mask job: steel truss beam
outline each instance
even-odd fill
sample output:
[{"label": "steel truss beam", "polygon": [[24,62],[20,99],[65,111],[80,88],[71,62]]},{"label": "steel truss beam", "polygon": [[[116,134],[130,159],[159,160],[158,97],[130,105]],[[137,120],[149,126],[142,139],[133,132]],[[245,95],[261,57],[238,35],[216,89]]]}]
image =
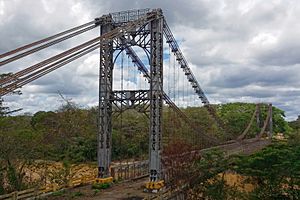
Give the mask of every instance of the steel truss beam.
[{"label": "steel truss beam", "polygon": [[134,109],[138,111],[139,112],[143,113],[149,118],[149,114],[150,99],[151,101],[150,94],[150,90],[125,90],[121,91],[113,91],[112,99],[111,100],[113,103],[113,114],[117,114],[117,117],[123,112],[129,109]]},{"label": "steel truss beam", "polygon": [[128,46],[138,46],[144,49],[144,50],[148,50],[150,47],[150,30],[148,25],[146,23],[145,25],[141,27],[137,30],[136,31],[126,32],[122,37],[114,39],[114,44],[115,50],[123,50],[124,48],[124,44],[126,44]]}]

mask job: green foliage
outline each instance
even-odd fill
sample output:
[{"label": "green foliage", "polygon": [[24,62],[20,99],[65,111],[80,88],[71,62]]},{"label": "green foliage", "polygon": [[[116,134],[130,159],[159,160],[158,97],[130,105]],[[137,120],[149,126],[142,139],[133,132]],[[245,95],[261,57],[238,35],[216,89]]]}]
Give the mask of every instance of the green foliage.
[{"label": "green foliage", "polygon": [[[202,158],[186,169],[189,174],[187,182],[189,186],[188,195],[189,199],[200,199],[204,197],[208,199],[251,199],[256,200],[261,199],[265,200],[282,199],[299,199],[300,195],[300,142],[296,143],[291,137],[287,142],[281,142],[273,141],[273,144],[254,154],[248,156],[244,155],[230,157],[226,157],[223,153],[217,150],[207,152],[203,154]],[[228,173],[229,170],[229,173],[236,172],[246,178],[245,183],[250,183],[255,187],[253,191],[246,192],[240,190],[234,186],[229,186],[224,179],[224,174]]]},{"label": "green foliage", "polygon": [[209,199],[214,200],[235,199],[237,200],[246,199],[246,195],[239,191],[236,187],[230,186],[226,183],[224,176],[226,172],[230,167],[230,163],[228,159],[225,154],[217,149],[205,152],[200,160],[196,161],[191,167],[187,169],[190,175],[186,178],[190,179],[188,181],[189,188],[188,193],[188,199]]},{"label": "green foliage", "polygon": [[101,191],[98,189],[94,189],[93,192],[94,190],[93,195],[95,196]]},{"label": "green foliage", "polygon": [[291,144],[295,144],[299,143],[300,145],[300,116],[298,116],[297,120],[289,122],[289,126],[293,129],[292,132],[289,136],[290,140],[289,140]]},{"label": "green foliage", "polygon": [[[255,110],[256,105],[248,103],[230,103],[226,104],[220,105],[217,108],[218,114],[225,123],[231,138],[235,138],[241,134],[246,128],[249,123],[252,116]],[[276,133],[283,133],[288,134],[292,131],[287,122],[284,119],[285,116],[283,111],[273,106],[273,131]],[[264,104],[260,104],[260,110],[261,110],[260,114],[261,124],[265,120],[267,113],[268,106]],[[260,129],[258,128],[256,123],[254,122],[251,127],[249,133],[248,137],[252,137],[259,132]]]},{"label": "green foliage", "polygon": [[44,132],[53,133],[58,126],[59,126],[59,122],[57,119],[57,115],[56,113],[51,111],[47,112],[43,111],[39,111],[32,116],[30,123],[33,129],[36,131]]},{"label": "green foliage", "polygon": [[279,133],[290,134],[292,132],[292,128],[290,127],[288,122],[284,120],[285,115],[283,110],[280,110],[280,109],[273,106],[273,128],[275,133]]},{"label": "green foliage", "polygon": [[297,120],[289,122],[290,127],[294,129],[295,130],[300,130],[300,116],[298,116]]},{"label": "green foliage", "polygon": [[92,189],[98,189],[98,190],[102,189],[106,189],[110,187],[111,185],[108,183],[95,183],[92,185]]},{"label": "green foliage", "polygon": [[[34,159],[64,161],[64,169],[56,177],[65,177],[64,182],[68,180],[70,164],[74,162],[88,162],[96,160],[97,136],[97,108],[81,109],[74,104],[69,103],[56,111],[40,111],[31,116],[12,116],[0,117],[0,183],[7,179],[10,185],[4,188],[2,183],[0,187],[0,194],[26,187],[24,183],[24,167]],[[145,115],[133,110],[128,110],[118,117],[113,115],[112,146],[112,160],[131,158],[142,159],[148,155],[149,129],[149,120]],[[239,193],[225,184],[222,177],[217,177],[217,174],[222,173],[229,168],[229,161],[225,159],[223,153],[218,151],[214,151],[204,154],[201,160],[192,164],[186,169],[194,171],[197,176],[192,177],[190,183],[197,189],[213,199],[221,199]],[[255,104],[237,103],[216,106],[217,113],[225,122],[231,133],[230,137],[234,138],[243,132],[250,120],[255,108]],[[193,131],[177,116],[165,109],[163,113],[163,124],[164,140],[168,137],[175,140],[179,138],[186,142],[194,143]],[[204,107],[189,107],[182,110],[204,133],[221,138],[227,137],[228,133],[224,136],[223,132],[219,130],[216,124]],[[267,160],[269,164],[278,165],[279,169],[290,166],[291,162],[277,163],[273,160],[280,159],[293,150],[295,151],[292,157],[298,156],[295,145],[300,139],[300,134],[290,134],[291,139],[287,145],[281,148],[275,146],[270,153],[265,150],[264,154],[271,156],[260,158]],[[281,110],[274,108],[273,120],[275,125],[275,132],[289,133],[291,130],[283,118],[284,114]],[[253,162],[262,168],[266,168],[267,164],[257,158],[248,159],[240,157],[241,165]],[[266,175],[253,166],[257,174],[262,177],[276,175],[275,171]],[[250,131],[253,136],[258,130],[254,123]],[[261,112],[263,119],[267,112]],[[250,170],[252,166],[244,166]],[[296,176],[292,181],[297,182]],[[286,173],[290,169],[279,173]],[[198,184],[203,184],[199,189]],[[288,195],[290,191],[285,190]],[[191,173],[187,170],[186,174]]]},{"label": "green foliage", "polygon": [[217,126],[216,122],[214,120],[209,114],[206,108],[204,107],[188,107],[185,109],[183,109],[183,112],[192,120],[196,123],[200,130],[210,135],[214,135],[219,137],[223,134],[219,129]]},{"label": "green foliage", "polygon": [[44,141],[41,150],[41,154],[44,158],[52,160],[69,160],[73,162],[79,162],[92,161],[96,159],[96,116],[93,112],[93,109],[89,110],[85,110],[79,109],[75,107],[62,107],[59,111],[55,112],[38,112],[32,117],[31,124],[35,131],[38,132],[42,135]]},{"label": "green foliage", "polygon": [[[51,111],[47,112],[43,111],[36,112],[32,117],[26,116],[4,117],[0,119],[1,130],[2,134],[9,134],[11,138],[16,138],[17,142],[22,138],[33,139],[38,141],[30,155],[35,158],[45,159],[58,161],[63,160],[69,160],[72,162],[87,162],[96,160],[97,134],[97,127],[96,123],[97,115],[97,108],[85,109],[80,109],[74,104],[69,103],[59,109],[55,112]],[[133,110],[125,111],[122,115],[113,118],[112,148],[112,158],[115,160],[135,157],[140,158],[148,154],[148,140],[149,123],[146,116]],[[255,104],[236,103],[231,104],[221,105],[217,107],[218,113],[228,126],[231,133],[235,136],[239,135],[245,128],[250,119],[255,107]],[[164,136],[174,139],[179,138],[187,141],[194,142],[192,135],[193,131],[175,115],[165,109],[163,119]],[[214,121],[209,115],[205,108],[188,107],[182,111],[191,119],[207,134],[223,137],[224,134],[219,130]],[[283,112],[274,108],[274,124],[280,124],[275,126],[275,131],[288,131],[287,123],[282,118]],[[257,130],[254,125],[252,129],[252,134],[256,134]]]},{"label": "green foliage", "polygon": [[[228,103],[230,104],[226,104],[218,106],[218,113],[226,125],[227,128],[231,138],[235,138],[241,134],[247,126],[250,121],[252,115],[255,110],[255,104],[241,103]],[[258,128],[257,128],[255,123],[254,123],[251,128],[250,133],[254,134],[258,132]]]},{"label": "green foliage", "polygon": [[237,167],[235,170],[246,175],[265,177],[269,177],[273,180],[276,178],[284,176],[292,176],[294,172],[300,172],[300,162],[298,159],[300,156],[300,146],[291,146],[281,142],[275,142],[275,143],[255,154],[248,156],[244,156],[240,157],[237,163]]},{"label": "green foliage", "polygon": [[5,194],[4,181],[4,169],[1,169],[0,167],[0,195]]},{"label": "green foliage", "polygon": [[94,190],[93,195],[95,196],[101,191],[98,189],[94,189],[93,192]]},{"label": "green foliage", "polygon": [[293,131],[293,133],[289,135],[288,143],[291,145],[299,145],[300,143],[300,130],[296,130],[298,131]]},{"label": "green foliage", "polygon": [[32,159],[36,157],[36,147],[40,140],[40,136],[31,131],[30,120],[28,116],[17,116],[15,117],[1,117],[0,120],[0,167],[0,182],[6,182],[1,187],[1,192],[10,192],[12,191],[25,189],[28,187],[24,181],[24,167],[30,163]]},{"label": "green foliage", "polygon": [[59,197],[63,196],[67,193],[66,192],[65,190],[58,190],[60,191],[56,191],[51,194],[52,196]]},{"label": "green foliage", "polygon": [[148,150],[148,130],[149,126],[148,124],[148,120],[145,115],[138,112],[134,110],[128,110],[121,115],[117,118],[113,118],[112,142],[113,147],[112,152],[112,159],[117,160],[117,159],[136,158],[140,158],[147,154]]},{"label": "green foliage", "polygon": [[92,137],[87,138],[79,137],[73,137],[71,141],[67,151],[65,152],[65,156],[70,160],[77,163],[84,162],[92,161],[96,160],[96,155],[97,157],[96,151],[97,153],[96,149],[97,143],[96,138],[90,138]]},{"label": "green foliage", "polygon": [[196,166],[199,171],[202,175],[198,177],[198,183],[202,183],[214,177],[218,174],[223,172],[227,169],[228,165],[227,159],[225,157],[224,153],[217,149],[215,150],[213,150],[203,153],[202,157],[197,163],[196,161]]},{"label": "green foliage", "polygon": [[235,200],[239,200],[246,199],[247,197],[247,195],[237,190],[237,188],[229,186],[223,176],[216,176],[212,179],[210,179],[210,182],[204,185],[203,194],[206,198],[208,198],[212,200],[222,200],[226,199]]},{"label": "green foliage", "polygon": [[23,174],[18,173],[15,166],[12,166],[10,163],[8,166],[7,175],[9,184],[12,186],[14,190],[21,190],[23,188],[22,185],[22,178]]},{"label": "green foliage", "polygon": [[72,197],[79,197],[84,196],[84,192],[83,194],[81,191],[77,191],[73,193],[72,192]]},{"label": "green foliage", "polygon": [[250,177],[248,181],[256,186],[254,191],[251,194],[251,199],[298,199],[300,190],[293,189],[300,186],[300,145],[290,145],[286,143],[276,142],[270,146],[255,154],[248,156],[244,156],[238,157],[235,161],[235,166],[233,169],[239,173]]}]

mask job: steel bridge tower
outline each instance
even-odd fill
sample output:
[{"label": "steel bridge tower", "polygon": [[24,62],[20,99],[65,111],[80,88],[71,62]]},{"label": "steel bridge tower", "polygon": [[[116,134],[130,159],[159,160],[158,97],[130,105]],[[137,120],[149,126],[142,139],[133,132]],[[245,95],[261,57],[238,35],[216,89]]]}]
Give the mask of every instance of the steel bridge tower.
[{"label": "steel bridge tower", "polygon": [[[161,161],[162,141],[162,117],[163,95],[163,29],[164,19],[161,9],[152,10],[150,13],[148,9],[143,10],[127,11],[106,15],[98,19],[96,23],[100,23],[101,35],[109,34],[114,29],[128,24],[148,15],[154,15],[154,17],[143,25],[137,28],[133,28],[123,34],[122,36],[111,39],[105,39],[101,41],[100,52],[99,88],[99,110],[98,143],[98,178],[103,181],[111,181],[110,172],[112,145],[112,107],[115,95],[112,89],[113,81],[113,73],[114,63],[118,55],[123,51],[134,46],[140,47],[148,53],[148,57],[150,68],[150,78],[149,82],[150,86],[148,93],[150,98],[150,117],[149,140],[149,154],[150,164],[149,168],[150,178],[150,183],[156,184],[161,181],[162,177]],[[115,53],[117,54],[114,58]]]}]

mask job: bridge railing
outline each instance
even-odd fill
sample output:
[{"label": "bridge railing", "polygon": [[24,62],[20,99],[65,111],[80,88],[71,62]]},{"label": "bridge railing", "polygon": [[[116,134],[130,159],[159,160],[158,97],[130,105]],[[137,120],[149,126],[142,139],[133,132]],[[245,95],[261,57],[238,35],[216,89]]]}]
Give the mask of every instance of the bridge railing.
[{"label": "bridge railing", "polygon": [[113,166],[111,169],[111,175],[115,181],[123,181],[141,178],[149,175],[149,160],[145,160],[143,161],[136,161],[124,163],[122,163],[118,165]]},{"label": "bridge railing", "polygon": [[17,191],[9,194],[1,195],[0,198],[2,200],[6,200],[10,199],[14,200],[19,199],[24,199],[36,197],[37,195],[41,194],[41,191],[37,190],[39,189],[31,188],[33,189],[29,189],[21,191]]}]

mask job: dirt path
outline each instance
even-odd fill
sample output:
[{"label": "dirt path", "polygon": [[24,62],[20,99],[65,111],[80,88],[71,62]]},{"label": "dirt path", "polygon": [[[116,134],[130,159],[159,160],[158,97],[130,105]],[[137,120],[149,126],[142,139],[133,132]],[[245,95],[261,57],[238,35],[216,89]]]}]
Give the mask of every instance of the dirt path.
[{"label": "dirt path", "polygon": [[145,179],[140,179],[135,181],[131,181],[122,183],[115,184],[111,187],[107,189],[98,191],[91,188],[91,185],[71,189],[60,194],[59,192],[55,193],[52,195],[45,198],[45,199],[50,200],[64,200],[71,199],[94,200],[140,200],[146,198],[144,197],[149,197],[149,198],[155,194],[151,194],[143,192],[143,188],[148,178],[143,178]]}]

